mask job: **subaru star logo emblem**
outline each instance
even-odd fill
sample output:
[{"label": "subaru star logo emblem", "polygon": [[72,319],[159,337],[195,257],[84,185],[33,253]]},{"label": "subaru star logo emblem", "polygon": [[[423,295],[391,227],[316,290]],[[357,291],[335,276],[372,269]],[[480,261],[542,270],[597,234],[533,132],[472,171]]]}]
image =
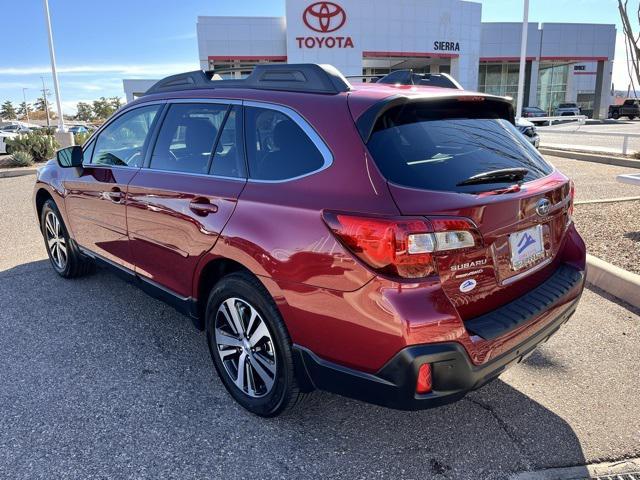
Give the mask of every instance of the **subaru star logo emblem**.
[{"label": "subaru star logo emblem", "polygon": [[342,7],[332,2],[323,1],[314,3],[308,6],[303,13],[303,20],[306,26],[312,30],[322,33],[327,33],[335,31],[342,27],[346,21],[346,13]]},{"label": "subaru star logo emblem", "polygon": [[545,216],[549,213],[551,205],[549,200],[545,198],[539,200],[536,206],[536,213],[540,216]]}]

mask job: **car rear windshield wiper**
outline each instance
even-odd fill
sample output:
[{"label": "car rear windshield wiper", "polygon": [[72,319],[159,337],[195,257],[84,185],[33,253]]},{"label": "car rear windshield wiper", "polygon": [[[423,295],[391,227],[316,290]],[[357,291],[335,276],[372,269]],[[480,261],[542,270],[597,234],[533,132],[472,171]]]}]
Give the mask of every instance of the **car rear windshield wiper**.
[{"label": "car rear windshield wiper", "polygon": [[479,184],[488,183],[507,182],[511,181],[516,182],[522,181],[529,172],[528,168],[507,168],[505,169],[501,169],[489,171],[474,175],[458,183],[457,186],[461,186]]}]

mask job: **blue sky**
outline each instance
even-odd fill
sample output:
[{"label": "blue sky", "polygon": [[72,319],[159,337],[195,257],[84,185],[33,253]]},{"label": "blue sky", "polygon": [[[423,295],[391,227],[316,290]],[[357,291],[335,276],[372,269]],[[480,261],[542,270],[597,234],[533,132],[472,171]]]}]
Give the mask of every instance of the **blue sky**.
[{"label": "blue sky", "polygon": [[[108,0],[49,0],[64,113],[74,113],[77,101],[90,101],[101,96],[124,96],[121,78],[154,78],[199,67],[196,34],[197,15],[284,15],[284,0]],[[32,103],[40,93],[43,75],[48,88],[53,91],[42,0],[5,0],[0,8],[2,23],[2,48],[0,52],[0,102],[8,99],[18,103],[22,101],[22,88],[26,87],[27,100]],[[530,22],[616,23],[621,32],[616,0],[530,0]],[[518,0],[482,0],[482,21],[520,21],[522,14],[522,2]],[[617,41],[616,56],[619,60],[614,70],[614,82],[618,85],[626,84],[623,43]],[[630,0],[630,5],[637,6],[638,0]]]}]

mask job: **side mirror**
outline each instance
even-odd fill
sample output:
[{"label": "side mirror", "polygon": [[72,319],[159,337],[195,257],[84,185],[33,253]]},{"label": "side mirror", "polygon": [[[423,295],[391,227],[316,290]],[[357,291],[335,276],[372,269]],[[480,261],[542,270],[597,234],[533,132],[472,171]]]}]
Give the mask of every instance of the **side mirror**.
[{"label": "side mirror", "polygon": [[83,150],[81,146],[73,146],[61,149],[57,152],[56,157],[58,163],[61,167],[65,168],[78,167],[82,167],[83,163]]}]

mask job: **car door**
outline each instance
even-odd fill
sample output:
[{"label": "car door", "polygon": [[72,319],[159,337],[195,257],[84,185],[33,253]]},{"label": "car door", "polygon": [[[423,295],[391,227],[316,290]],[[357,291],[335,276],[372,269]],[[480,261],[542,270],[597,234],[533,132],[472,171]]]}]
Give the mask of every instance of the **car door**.
[{"label": "car door", "polygon": [[147,165],[129,183],[127,218],[129,235],[136,273],[141,277],[156,283],[180,297],[190,297],[194,271],[200,258],[215,245],[219,235],[233,212],[238,198],[246,183],[246,173],[242,132],[242,109],[240,103],[218,102],[183,102],[175,101],[168,105]]},{"label": "car door", "polygon": [[84,150],[84,167],[74,175],[70,175],[63,183],[67,194],[65,201],[65,206],[71,229],[76,242],[82,247],[117,265],[133,270],[131,252],[128,242],[126,219],[126,193],[128,184],[142,166],[149,141],[163,104],[154,104],[142,106],[125,111],[110,121],[87,146]]}]

